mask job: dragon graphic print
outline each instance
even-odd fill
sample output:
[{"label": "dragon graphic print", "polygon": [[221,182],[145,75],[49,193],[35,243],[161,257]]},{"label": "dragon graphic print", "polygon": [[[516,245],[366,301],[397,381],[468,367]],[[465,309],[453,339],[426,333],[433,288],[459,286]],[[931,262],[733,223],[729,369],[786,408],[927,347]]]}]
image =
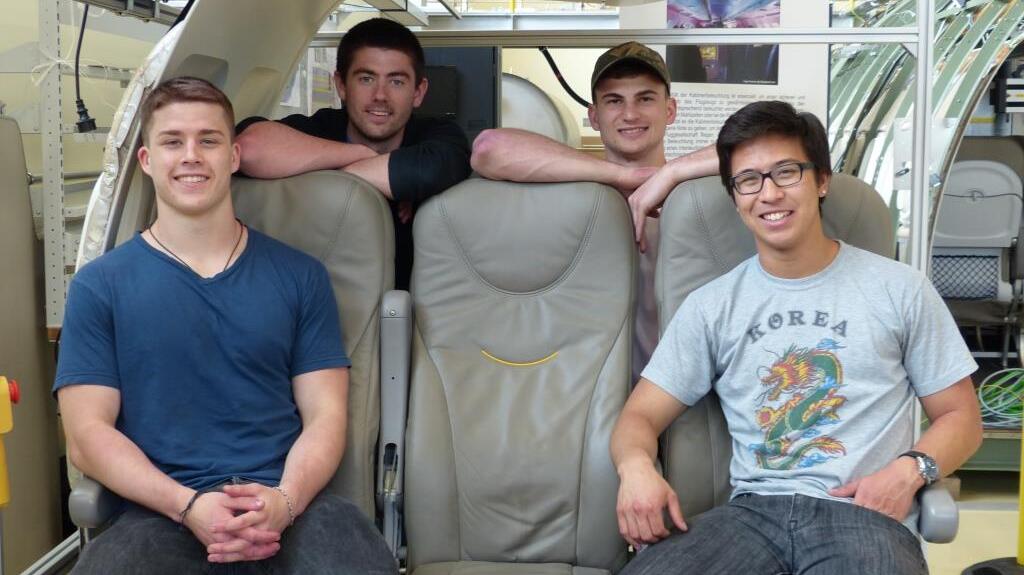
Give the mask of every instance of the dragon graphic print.
[{"label": "dragon graphic print", "polygon": [[843,347],[832,338],[821,339],[813,348],[790,345],[771,365],[758,367],[758,378],[764,389],[757,399],[756,421],[763,434],[763,442],[748,445],[760,468],[768,470],[787,470],[811,467],[847,454],[843,442],[827,434],[829,427],[841,421],[841,409],[848,399],[841,392],[844,385],[842,365],[835,352]]}]

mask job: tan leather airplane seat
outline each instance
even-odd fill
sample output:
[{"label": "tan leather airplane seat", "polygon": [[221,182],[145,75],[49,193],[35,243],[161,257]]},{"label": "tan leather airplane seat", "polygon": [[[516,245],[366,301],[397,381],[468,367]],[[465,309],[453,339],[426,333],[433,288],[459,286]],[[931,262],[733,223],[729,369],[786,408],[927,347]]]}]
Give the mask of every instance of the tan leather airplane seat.
[{"label": "tan leather airplane seat", "polygon": [[[756,253],[753,237],[740,218],[719,177],[711,176],[683,183],[670,194],[661,213],[661,235],[656,276],[656,296],[658,301],[660,330],[664,331],[679,305],[692,291],[723,274]],[[713,392],[684,412],[662,436],[661,457],[665,477],[678,493],[684,516],[690,517],[728,501],[731,490],[729,468],[732,454],[730,437],[718,399]],[[877,192],[861,180],[845,174],[834,174],[826,201],[822,205],[823,226],[828,236],[883,256],[893,257],[895,243],[889,210]],[[958,510],[949,493],[938,483],[921,493],[920,534],[930,542],[948,542],[956,535]]]},{"label": "tan leather airplane seat", "polygon": [[628,209],[618,192],[595,183],[521,184],[471,179],[428,201],[416,215],[414,234],[416,248],[412,284],[415,317],[410,405],[406,449],[405,515],[409,570],[416,575],[503,575],[508,574],[599,575],[617,571],[625,561],[625,544],[618,534],[615,507],[618,480],[608,453],[611,431],[629,390],[635,252]]},{"label": "tan leather airplane seat", "polygon": [[[730,270],[756,252],[753,236],[743,223],[717,175],[684,182],[671,193],[663,208],[660,226],[661,234],[656,275],[656,296],[658,303],[660,331],[664,331],[678,307],[690,292]],[[673,423],[662,438],[662,460],[665,474],[671,484],[677,487],[684,516],[691,516],[728,501],[730,492],[729,465],[732,457],[730,438],[717,396],[712,392]],[[894,237],[887,208],[880,196],[866,184],[851,176],[835,174],[826,201],[822,204],[823,222],[827,234],[861,248],[891,257],[894,251]]]},{"label": "tan leather airplane seat", "polygon": [[232,185],[236,214],[247,225],[317,258],[327,268],[338,306],[345,347],[352,363],[349,374],[348,420],[344,458],[328,490],[346,497],[355,503],[370,517],[374,517],[374,488],[375,450],[380,422],[380,310],[383,294],[394,285],[394,235],[390,210],[382,195],[362,179],[339,171],[322,171],[274,180],[263,180],[235,177]]}]

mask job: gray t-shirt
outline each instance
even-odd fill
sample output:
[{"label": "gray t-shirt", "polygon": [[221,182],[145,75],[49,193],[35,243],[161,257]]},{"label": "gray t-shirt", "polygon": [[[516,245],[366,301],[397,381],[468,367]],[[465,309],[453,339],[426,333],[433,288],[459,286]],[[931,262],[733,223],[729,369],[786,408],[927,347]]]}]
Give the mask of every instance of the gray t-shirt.
[{"label": "gray t-shirt", "polygon": [[777,278],[762,270],[757,255],[692,293],[679,308],[642,375],[686,405],[693,405],[713,387],[720,397],[734,446],[730,469],[734,493],[797,494],[833,499],[826,491],[879,470],[912,446],[914,398],[939,392],[974,372],[977,367],[943,302],[927,278],[907,266],[842,243],[833,263],[815,275],[795,280]]}]

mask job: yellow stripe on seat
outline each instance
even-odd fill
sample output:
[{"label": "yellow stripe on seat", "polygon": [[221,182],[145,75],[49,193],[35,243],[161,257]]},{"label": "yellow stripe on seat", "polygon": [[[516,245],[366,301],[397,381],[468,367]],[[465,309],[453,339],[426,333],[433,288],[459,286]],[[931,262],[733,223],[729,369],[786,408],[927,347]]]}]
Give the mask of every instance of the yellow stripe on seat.
[{"label": "yellow stripe on seat", "polygon": [[558,354],[558,350],[545,357],[537,360],[526,362],[514,362],[501,359],[493,355],[485,350],[481,349],[481,353],[487,358],[500,364],[513,367],[527,367],[539,365],[554,359]]}]

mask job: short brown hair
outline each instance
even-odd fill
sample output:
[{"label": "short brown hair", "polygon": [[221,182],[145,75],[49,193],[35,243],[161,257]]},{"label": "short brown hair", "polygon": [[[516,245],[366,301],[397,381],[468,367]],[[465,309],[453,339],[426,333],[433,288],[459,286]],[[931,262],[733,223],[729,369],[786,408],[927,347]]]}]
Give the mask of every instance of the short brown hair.
[{"label": "short brown hair", "polygon": [[425,76],[425,56],[421,45],[416,37],[407,27],[394,21],[378,17],[361,22],[344,34],[339,44],[336,59],[336,71],[344,82],[358,50],[367,47],[394,50],[404,53],[411,61],[417,86]]},{"label": "short brown hair", "polygon": [[806,112],[798,112],[791,104],[780,101],[756,101],[743,107],[731,115],[725,122],[719,133],[716,143],[716,150],[718,155],[721,181],[735,202],[734,191],[731,179],[733,175],[731,162],[734,150],[745,142],[768,135],[774,135],[798,139],[805,154],[814,165],[818,184],[825,177],[830,177],[833,173],[831,164],[827,132],[818,118],[813,114]]},{"label": "short brown hair", "polygon": [[196,77],[182,76],[169,79],[161,83],[147,95],[141,107],[141,121],[142,137],[144,142],[148,142],[148,133],[154,112],[170,104],[186,102],[201,102],[217,105],[223,109],[229,128],[229,137],[233,141],[235,136],[234,129],[235,122],[232,104],[225,94],[210,82]]}]

